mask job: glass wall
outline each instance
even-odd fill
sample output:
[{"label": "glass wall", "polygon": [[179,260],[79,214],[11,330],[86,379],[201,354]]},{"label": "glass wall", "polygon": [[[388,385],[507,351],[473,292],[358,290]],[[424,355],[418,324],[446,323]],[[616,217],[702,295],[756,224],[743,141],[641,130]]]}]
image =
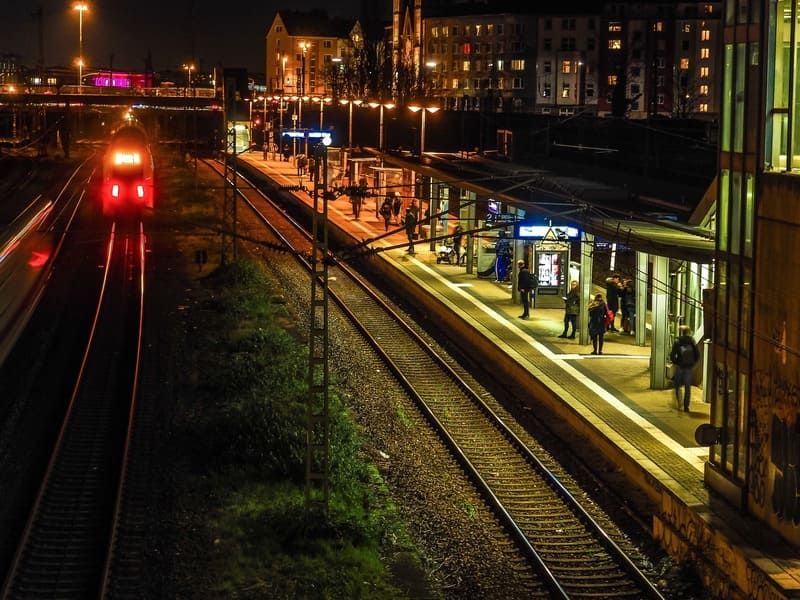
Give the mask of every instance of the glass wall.
[{"label": "glass wall", "polygon": [[798,19],[798,6],[796,1],[778,0],[775,4],[774,27],[771,31],[772,35],[769,60],[770,82],[765,155],[766,170],[800,171],[800,116],[798,109],[800,105],[800,77],[798,73],[798,50],[800,26]]}]

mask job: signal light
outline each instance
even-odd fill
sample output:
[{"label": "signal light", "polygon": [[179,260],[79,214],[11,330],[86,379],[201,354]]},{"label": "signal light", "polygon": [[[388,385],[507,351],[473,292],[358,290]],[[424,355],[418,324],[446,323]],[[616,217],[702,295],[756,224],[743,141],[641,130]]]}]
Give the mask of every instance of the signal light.
[{"label": "signal light", "polygon": [[120,188],[119,184],[113,184],[111,188],[111,196],[114,198],[118,198],[120,194]]},{"label": "signal light", "polygon": [[136,193],[138,198],[144,198],[144,186],[140,184],[136,184]]}]

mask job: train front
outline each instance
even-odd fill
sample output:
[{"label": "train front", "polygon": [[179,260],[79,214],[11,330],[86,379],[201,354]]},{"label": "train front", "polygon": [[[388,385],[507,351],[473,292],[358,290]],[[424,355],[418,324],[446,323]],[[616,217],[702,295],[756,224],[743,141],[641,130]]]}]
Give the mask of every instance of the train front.
[{"label": "train front", "polygon": [[133,126],[124,126],[115,132],[104,157],[103,170],[102,204],[104,216],[116,219],[131,218],[139,218],[151,214],[154,206],[153,172],[154,172],[153,160],[146,135],[141,128]]}]

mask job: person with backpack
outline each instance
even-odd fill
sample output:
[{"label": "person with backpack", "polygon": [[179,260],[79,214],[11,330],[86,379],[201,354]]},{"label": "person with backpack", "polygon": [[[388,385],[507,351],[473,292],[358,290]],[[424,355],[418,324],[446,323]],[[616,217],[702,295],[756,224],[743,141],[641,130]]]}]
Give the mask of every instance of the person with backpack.
[{"label": "person with backpack", "polygon": [[607,327],[607,319],[609,310],[605,302],[601,293],[597,293],[591,301],[588,307],[588,328],[593,348],[592,355],[602,355],[604,341],[604,337]]},{"label": "person with backpack", "polygon": [[[574,339],[577,327],[577,322],[580,306],[580,298],[578,288],[578,281],[573,280],[571,283],[571,288],[567,296],[563,298],[565,302],[564,329],[559,338],[565,338]],[[570,324],[572,330],[571,335],[567,335]]]},{"label": "person with backpack", "polygon": [[683,398],[683,412],[689,412],[691,389],[695,369],[700,357],[699,350],[690,334],[690,330],[688,326],[682,324],[679,328],[679,336],[673,344],[670,354],[670,359],[674,366],[673,381],[676,399],[679,407],[681,402],[681,387],[684,387]]},{"label": "person with backpack", "polygon": [[524,260],[519,259],[517,263],[518,267],[518,277],[517,286],[520,294],[523,307],[523,314],[518,317],[522,319],[529,319],[530,297],[532,289],[531,283],[531,275]]}]

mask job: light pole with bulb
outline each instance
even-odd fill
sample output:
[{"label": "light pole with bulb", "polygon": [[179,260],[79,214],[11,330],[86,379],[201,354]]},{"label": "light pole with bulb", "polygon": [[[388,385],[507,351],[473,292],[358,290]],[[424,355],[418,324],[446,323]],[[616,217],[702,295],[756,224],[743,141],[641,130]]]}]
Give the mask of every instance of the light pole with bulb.
[{"label": "light pole with bulb", "polygon": [[340,103],[343,105],[348,104],[349,106],[349,117],[348,140],[348,154],[352,155],[352,137],[353,115],[353,105],[359,106],[362,104],[362,100],[352,100],[340,99]]},{"label": "light pole with bulb", "polygon": [[375,101],[368,103],[371,108],[379,107],[379,131],[378,150],[382,152],[384,149],[384,107],[391,110],[396,106],[392,102],[382,103]]},{"label": "light pole with bulb", "polygon": [[[192,77],[192,71],[195,68],[193,64],[184,64],[183,67],[187,72],[187,88],[191,93]],[[186,90],[183,96],[187,96]]]},{"label": "light pole with bulb", "polygon": [[414,113],[421,111],[421,126],[420,149],[420,159],[424,153],[425,139],[425,134],[426,112],[436,113],[440,108],[437,106],[422,106],[417,104],[413,104],[408,107]]},{"label": "light pole with bulb", "polygon": [[83,45],[83,36],[82,31],[83,13],[88,10],[88,5],[84,2],[79,2],[73,5],[73,10],[77,10],[79,14],[79,56],[77,61],[78,71],[78,85],[80,89],[82,86],[82,75],[84,62],[83,59],[83,53],[82,49]]},{"label": "light pole with bulb", "polygon": [[323,126],[324,105],[332,103],[332,97],[327,97],[316,96],[312,97],[312,102],[318,102],[320,107],[320,118],[319,127],[320,133],[323,129],[324,125]]}]

